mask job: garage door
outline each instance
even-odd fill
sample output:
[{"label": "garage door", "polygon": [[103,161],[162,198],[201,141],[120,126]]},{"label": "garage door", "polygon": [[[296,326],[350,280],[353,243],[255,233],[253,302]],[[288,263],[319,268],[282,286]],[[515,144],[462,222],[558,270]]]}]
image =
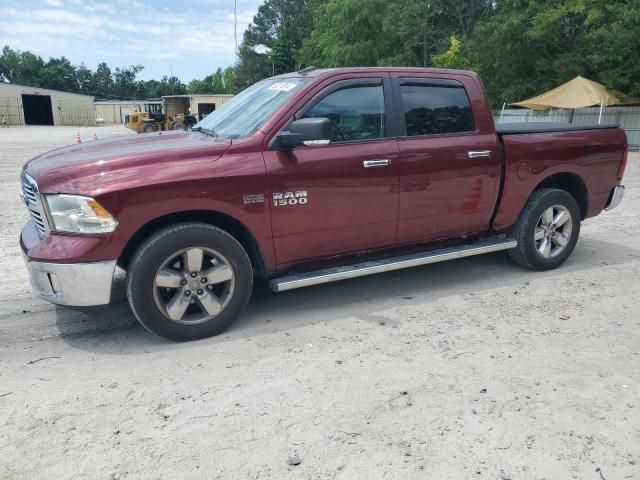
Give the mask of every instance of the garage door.
[{"label": "garage door", "polygon": [[132,111],[132,109],[130,108],[121,107],[120,109],[121,123],[127,124],[126,119],[126,118]]},{"label": "garage door", "polygon": [[200,120],[205,117],[209,114],[214,111],[216,106],[215,103],[199,103],[198,106],[198,116],[199,120]]},{"label": "garage door", "polygon": [[25,122],[26,125],[54,125],[51,97],[47,95],[32,95],[22,94],[22,100]]}]

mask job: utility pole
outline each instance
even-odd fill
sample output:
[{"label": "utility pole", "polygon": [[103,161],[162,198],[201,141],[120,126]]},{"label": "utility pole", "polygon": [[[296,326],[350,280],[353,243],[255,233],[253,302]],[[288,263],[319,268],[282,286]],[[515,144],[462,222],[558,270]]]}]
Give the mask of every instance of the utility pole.
[{"label": "utility pole", "polygon": [[428,7],[428,3],[425,3],[424,17],[423,34],[423,67],[427,67],[427,21]]},{"label": "utility pole", "polygon": [[234,29],[235,49],[235,62],[237,65],[238,59],[238,48],[237,27],[237,0],[234,0]]},{"label": "utility pole", "polygon": [[175,94],[174,93],[174,87],[172,81],[173,75],[172,66],[170,63],[170,73],[169,82],[171,82],[171,95]]}]

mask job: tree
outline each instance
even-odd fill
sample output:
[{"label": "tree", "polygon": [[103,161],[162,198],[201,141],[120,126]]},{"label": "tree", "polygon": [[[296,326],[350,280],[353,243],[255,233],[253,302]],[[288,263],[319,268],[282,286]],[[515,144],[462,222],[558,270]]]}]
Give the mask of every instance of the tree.
[{"label": "tree", "polygon": [[135,97],[138,89],[138,85],[136,81],[137,74],[145,68],[141,65],[133,65],[127,68],[116,68],[113,78],[113,92],[111,94],[119,98],[131,98]]},{"label": "tree", "polygon": [[271,76],[271,63],[268,59],[266,54],[256,52],[254,48],[248,45],[243,42],[239,48],[239,60],[235,68],[235,84],[239,91],[262,79]]},{"label": "tree", "polygon": [[174,76],[169,77],[163,76],[159,83],[158,88],[158,96],[169,95],[180,95],[188,93],[187,92],[186,84],[185,86],[180,80],[180,79]]},{"label": "tree", "polygon": [[238,53],[238,63],[235,67],[235,83],[238,88],[244,88],[260,79],[273,75],[296,70],[300,61],[300,52],[303,42],[309,35],[313,26],[313,10],[324,0],[267,0],[260,7],[251,24],[243,35],[243,40]]},{"label": "tree", "polygon": [[235,86],[235,71],[234,67],[230,66],[223,71],[223,81],[224,89],[223,93],[228,94],[234,94],[238,92]]},{"label": "tree", "polygon": [[302,54],[305,63],[320,67],[361,66],[377,65],[380,59],[390,55],[390,40],[383,30],[384,20],[387,13],[388,4],[386,0],[332,0],[319,6],[316,12],[316,17],[313,30],[310,36],[304,43]]},{"label": "tree", "polygon": [[634,1],[625,1],[611,2],[599,1],[597,11],[590,14],[589,19],[591,26],[586,36],[586,40],[590,47],[585,53],[589,62],[599,71],[596,78],[611,88],[626,93],[635,97],[640,97],[640,37],[637,32],[640,24],[640,2]]},{"label": "tree", "polygon": [[496,106],[506,102],[515,101],[544,92],[579,75],[604,83],[608,87],[633,95],[640,95],[640,38],[637,34],[637,26],[640,21],[640,4],[635,0],[621,0],[615,3],[604,0],[564,0],[559,2],[550,0],[504,0],[497,2],[495,11],[475,28],[469,45],[473,45],[472,55],[477,68],[483,76],[489,94]]},{"label": "tree", "polygon": [[41,68],[38,74],[40,78],[40,86],[47,88],[64,91],[76,91],[77,86],[75,82],[76,74],[76,69],[65,56],[58,59],[54,58],[50,58],[48,62]]},{"label": "tree", "polygon": [[190,94],[198,94],[211,93],[211,84],[205,80],[193,79],[187,86],[187,92]]},{"label": "tree", "polygon": [[[5,45],[0,56],[0,81],[90,95],[100,98],[156,98],[166,95],[178,95],[187,93],[187,88],[176,76],[164,77],[160,80],[137,81],[137,76],[143,69],[143,65],[134,65],[127,67],[116,67],[114,72],[105,62],[100,62],[94,72],[82,64],[76,67],[65,57],[51,58],[46,62],[31,52],[15,50]],[[234,84],[235,71],[231,66],[226,69],[218,68],[215,74],[207,76],[204,80],[193,80],[190,85],[194,93],[231,93],[236,91]],[[218,89],[214,91],[214,82]]]},{"label": "tree", "polygon": [[211,80],[212,82],[212,93],[224,93],[224,87],[223,70],[219,67],[213,75]]},{"label": "tree", "polygon": [[13,50],[8,46],[4,46],[2,53],[0,57],[0,80],[4,82],[12,82],[13,80],[18,74],[20,60],[17,52]]},{"label": "tree", "polygon": [[444,52],[440,54],[436,54],[432,56],[432,62],[435,67],[455,69],[469,69],[471,65],[471,61],[462,53],[462,44],[456,36],[451,36],[449,48]]},{"label": "tree", "polygon": [[111,70],[106,63],[103,62],[98,64],[96,70],[93,74],[89,85],[91,94],[100,97],[108,98],[112,95],[114,83]]},{"label": "tree", "polygon": [[449,38],[453,35],[460,39],[465,39],[479,21],[491,11],[492,2],[488,0],[332,0],[318,7],[313,30],[310,36],[304,43],[302,51],[305,63],[322,66],[386,65],[407,66],[430,66],[433,55],[447,48]]},{"label": "tree", "polygon": [[40,87],[44,87],[42,83],[42,71],[45,66],[45,64],[41,57],[37,56],[32,53],[27,51],[23,52],[18,50],[14,51],[9,47],[4,46],[0,59],[0,76],[3,81],[19,84]]},{"label": "tree", "polygon": [[83,94],[90,94],[91,81],[92,77],[92,71],[83,64],[76,68],[75,73],[74,82],[75,86],[73,91]]}]

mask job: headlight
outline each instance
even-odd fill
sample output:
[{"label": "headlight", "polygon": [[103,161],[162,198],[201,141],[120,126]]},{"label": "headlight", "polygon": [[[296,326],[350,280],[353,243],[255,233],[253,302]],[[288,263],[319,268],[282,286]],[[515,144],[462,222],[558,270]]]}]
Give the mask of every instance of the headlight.
[{"label": "headlight", "polygon": [[89,197],[74,195],[61,194],[57,195],[42,195],[45,199],[50,219],[52,223],[51,228],[52,231],[73,233],[90,234],[95,234],[108,233],[114,231],[118,223],[98,202]]}]

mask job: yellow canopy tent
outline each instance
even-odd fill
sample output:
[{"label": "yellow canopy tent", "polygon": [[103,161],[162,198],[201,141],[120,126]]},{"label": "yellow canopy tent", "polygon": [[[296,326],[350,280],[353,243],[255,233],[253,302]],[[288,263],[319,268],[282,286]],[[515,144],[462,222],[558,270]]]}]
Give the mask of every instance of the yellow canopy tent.
[{"label": "yellow canopy tent", "polygon": [[509,104],[536,110],[547,110],[553,107],[571,109],[582,108],[596,105],[600,106],[599,124],[601,120],[603,107],[613,105],[638,103],[638,100],[629,98],[619,92],[611,91],[601,84],[587,79],[581,76],[577,77],[564,84],[559,86],[552,90],[532,98],[518,102]]}]

